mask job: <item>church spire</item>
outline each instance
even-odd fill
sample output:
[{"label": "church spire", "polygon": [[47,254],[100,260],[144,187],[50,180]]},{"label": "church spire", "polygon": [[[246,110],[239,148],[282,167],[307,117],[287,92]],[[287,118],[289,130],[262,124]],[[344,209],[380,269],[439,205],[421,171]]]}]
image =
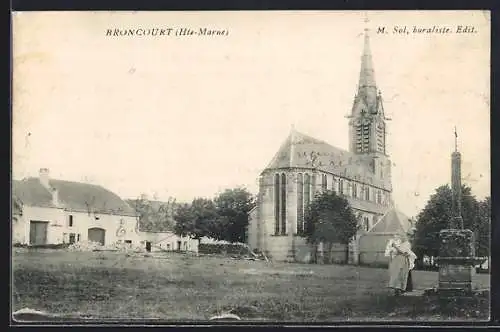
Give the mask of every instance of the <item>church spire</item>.
[{"label": "church spire", "polygon": [[369,36],[368,19],[365,17],[364,41],[364,45],[361,60],[361,66],[359,78],[358,89],[358,97],[362,98],[365,102],[369,108],[376,106],[377,98],[377,89],[375,79],[375,75],[373,65]]}]

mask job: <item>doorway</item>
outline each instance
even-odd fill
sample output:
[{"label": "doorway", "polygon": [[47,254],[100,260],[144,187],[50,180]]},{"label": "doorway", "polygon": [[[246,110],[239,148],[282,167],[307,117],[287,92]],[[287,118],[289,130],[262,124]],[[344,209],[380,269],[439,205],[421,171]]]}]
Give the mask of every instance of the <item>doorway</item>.
[{"label": "doorway", "polygon": [[43,245],[47,244],[47,236],[48,222],[46,221],[32,221],[34,220],[30,221],[30,245]]},{"label": "doorway", "polygon": [[101,228],[89,228],[88,231],[88,240],[94,242],[100,243],[102,245],[106,244],[105,243],[105,230]]}]

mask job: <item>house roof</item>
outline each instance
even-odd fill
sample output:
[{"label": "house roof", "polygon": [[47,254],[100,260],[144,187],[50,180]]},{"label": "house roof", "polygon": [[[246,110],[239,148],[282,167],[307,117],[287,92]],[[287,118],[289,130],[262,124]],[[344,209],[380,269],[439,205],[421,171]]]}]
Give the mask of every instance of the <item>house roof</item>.
[{"label": "house roof", "polygon": [[348,201],[350,206],[354,209],[365,211],[373,213],[376,213],[380,215],[384,215],[390,208],[389,206],[378,204],[372,201],[368,201],[360,199],[350,198],[352,197],[346,197],[347,201]]},{"label": "house roof", "polygon": [[43,186],[38,178],[31,177],[21,180],[13,180],[12,187],[13,196],[25,205],[41,207],[46,207],[61,208],[72,211],[79,212],[87,212],[128,216],[135,216],[135,211],[124,201],[116,194],[98,185],[77,182],[49,179],[49,185],[57,190],[58,196],[58,206],[54,205],[51,194],[47,188]]},{"label": "house roof", "polygon": [[406,234],[410,231],[412,226],[411,219],[405,215],[405,214],[393,207],[394,208],[389,209],[377,223],[375,223],[369,231],[369,233],[396,233],[400,234],[402,233]]},{"label": "house roof", "polygon": [[289,135],[265,170],[273,169],[294,168],[299,168],[316,169],[337,175],[337,176],[346,178],[364,183],[371,184],[380,188],[390,189],[390,183],[378,178],[372,171],[372,167],[373,158],[366,155],[358,155],[342,149],[333,146],[325,142],[292,129]]}]

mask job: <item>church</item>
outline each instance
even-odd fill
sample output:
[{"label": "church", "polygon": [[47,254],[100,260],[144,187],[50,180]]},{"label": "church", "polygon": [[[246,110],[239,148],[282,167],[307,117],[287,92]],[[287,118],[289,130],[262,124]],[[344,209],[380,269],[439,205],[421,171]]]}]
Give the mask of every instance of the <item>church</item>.
[{"label": "church", "polygon": [[[368,30],[365,29],[358,88],[349,117],[349,147],[348,151],[329,144],[319,139],[303,134],[292,128],[291,132],[267,167],[260,174],[257,204],[250,214],[248,230],[248,243],[251,248],[259,250],[275,261],[292,261],[307,262],[311,260],[312,248],[301,235],[305,227],[304,221],[305,209],[318,192],[325,190],[332,190],[344,196],[359,217],[360,231],[347,248],[339,244],[333,254],[340,263],[345,257],[348,250],[349,263],[357,264],[360,257],[360,239],[374,229],[382,230],[383,235],[389,235],[394,229],[386,229],[380,222],[396,224],[407,232],[409,219],[399,212],[395,213],[392,195],[391,162],[386,146],[386,123],[382,95],[377,87],[372,60]],[[386,243],[379,243],[373,251],[382,251]],[[399,216],[398,221],[391,220],[386,220],[391,216]]]}]

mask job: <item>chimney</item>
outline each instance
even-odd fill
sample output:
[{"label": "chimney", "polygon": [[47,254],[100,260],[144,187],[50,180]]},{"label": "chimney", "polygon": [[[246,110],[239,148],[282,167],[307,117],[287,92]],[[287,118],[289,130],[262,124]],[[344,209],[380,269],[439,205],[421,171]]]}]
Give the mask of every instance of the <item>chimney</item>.
[{"label": "chimney", "polygon": [[56,188],[51,188],[50,191],[51,189],[52,197],[52,202],[56,207],[59,206],[58,191]]},{"label": "chimney", "polygon": [[49,169],[47,168],[40,168],[39,173],[39,179],[42,185],[48,189],[50,190],[50,186],[49,181],[50,177],[49,176]]}]

